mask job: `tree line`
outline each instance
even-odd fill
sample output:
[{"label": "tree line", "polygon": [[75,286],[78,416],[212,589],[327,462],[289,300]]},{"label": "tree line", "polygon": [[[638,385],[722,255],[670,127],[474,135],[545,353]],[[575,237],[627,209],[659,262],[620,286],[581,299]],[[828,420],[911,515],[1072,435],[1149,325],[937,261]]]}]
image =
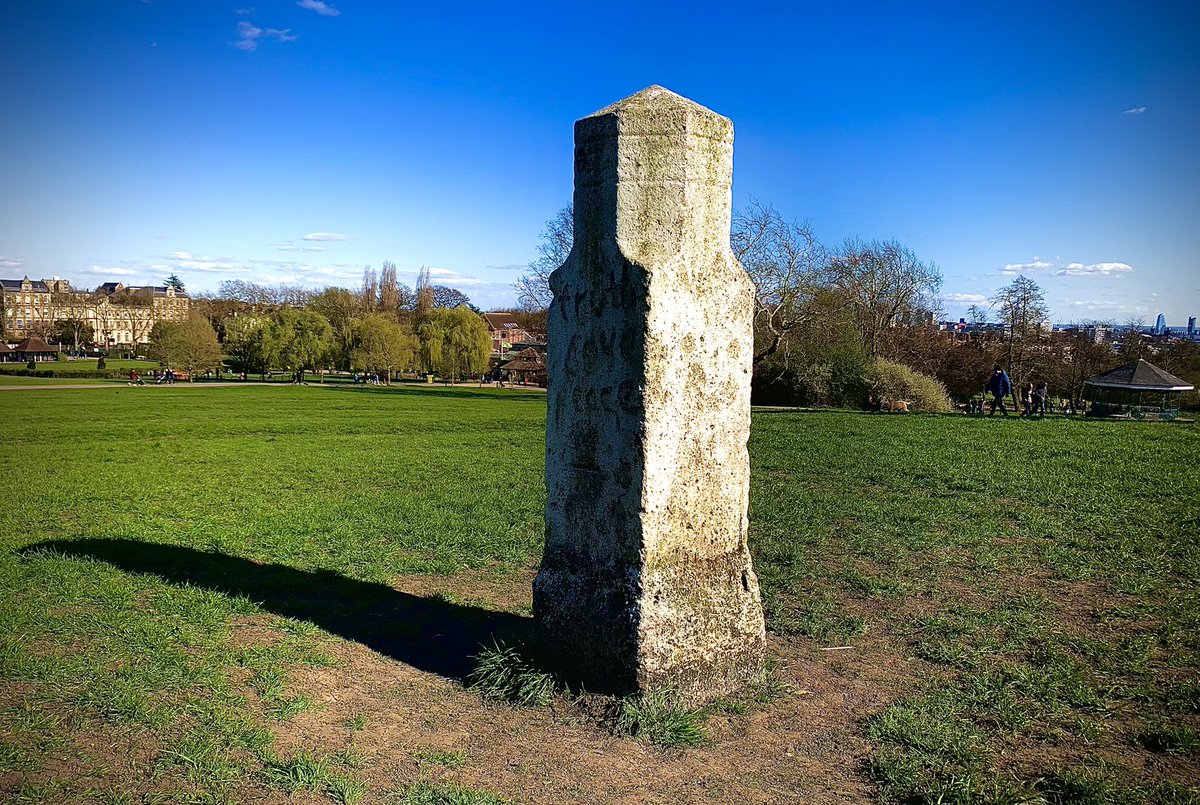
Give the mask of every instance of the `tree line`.
[{"label": "tree line", "polygon": [[[993,293],[987,304],[972,307],[969,332],[938,329],[942,277],[939,268],[897,241],[849,239],[832,248],[822,244],[808,224],[789,221],[770,205],[756,202],[734,213],[730,245],[755,284],[753,390],[756,403],[767,404],[861,407],[873,399],[910,399],[922,410],[944,410],[981,394],[993,364],[1002,364],[1017,385],[1045,380],[1059,397],[1079,401],[1085,379],[1125,361],[1153,354],[1159,366],[1194,382],[1200,379],[1200,346],[1188,343],[1150,343],[1131,326],[1116,352],[1108,342],[1094,340],[1095,326],[1114,328],[1113,322],[1079,322],[1079,327],[1056,333],[1044,327],[1049,312],[1041,289],[1033,279],[1022,275]],[[568,205],[547,223],[540,237],[539,255],[515,284],[520,306],[531,315],[543,315],[550,302],[549,274],[568,258],[573,241],[573,211]]]},{"label": "tree line", "polygon": [[420,272],[414,289],[397,282],[395,264],[386,261],[378,274],[368,267],[357,291],[333,286],[316,291],[293,286],[270,286],[239,280],[222,282],[215,293],[193,296],[191,320],[182,323],[156,322],[147,345],[152,358],[193,373],[219,368],[227,355],[234,370],[264,376],[273,369],[285,369],[303,380],[304,372],[330,370],[357,371],[376,374],[387,384],[400,372],[427,372],[454,379],[486,371],[491,351],[490,333],[478,311],[461,291],[432,284],[427,268]]}]

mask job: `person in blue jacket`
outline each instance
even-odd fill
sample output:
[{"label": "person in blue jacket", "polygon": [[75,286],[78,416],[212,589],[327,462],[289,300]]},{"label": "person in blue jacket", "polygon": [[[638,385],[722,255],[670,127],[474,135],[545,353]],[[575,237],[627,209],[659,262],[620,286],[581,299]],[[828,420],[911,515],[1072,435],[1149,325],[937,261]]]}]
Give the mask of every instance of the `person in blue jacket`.
[{"label": "person in blue jacket", "polygon": [[989,415],[995,415],[997,405],[1004,416],[1008,415],[1003,399],[1010,394],[1012,389],[1010,378],[998,363],[987,381],[986,391],[992,395]]}]

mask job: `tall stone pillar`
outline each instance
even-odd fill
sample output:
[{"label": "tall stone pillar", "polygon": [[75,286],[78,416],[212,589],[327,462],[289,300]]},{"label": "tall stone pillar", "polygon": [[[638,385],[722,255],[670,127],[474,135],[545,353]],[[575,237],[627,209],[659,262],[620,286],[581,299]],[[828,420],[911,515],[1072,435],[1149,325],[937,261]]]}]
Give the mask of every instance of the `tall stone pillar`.
[{"label": "tall stone pillar", "polygon": [[695,703],[736,689],[763,659],[764,625],[759,589],[747,545],[753,284],[730,250],[732,155],[732,121],[663,88],[654,85],[575,123],[574,245],[567,262],[550,277],[554,296],[549,319],[546,547],[534,588],[535,616],[545,644],[566,672],[592,690],[626,693],[669,687]]}]

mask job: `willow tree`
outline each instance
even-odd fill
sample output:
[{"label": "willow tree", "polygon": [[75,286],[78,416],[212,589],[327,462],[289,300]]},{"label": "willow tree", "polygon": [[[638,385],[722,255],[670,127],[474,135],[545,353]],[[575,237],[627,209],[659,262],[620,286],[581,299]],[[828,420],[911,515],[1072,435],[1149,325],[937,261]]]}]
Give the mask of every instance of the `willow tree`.
[{"label": "willow tree", "polygon": [[418,338],[420,342],[422,363],[426,370],[435,372],[445,378],[452,380],[462,375],[475,375],[483,372],[487,367],[492,345],[490,333],[483,319],[473,311],[465,306],[451,308],[437,308],[430,310],[418,326]]},{"label": "willow tree", "polygon": [[303,380],[305,370],[314,369],[325,364],[332,342],[332,327],[324,316],[312,311],[284,308],[273,315],[267,327],[267,340],[268,353],[273,363],[298,373],[298,379]]},{"label": "willow tree", "polygon": [[417,355],[419,344],[411,329],[387,314],[373,313],[353,322],[352,334],[355,345],[351,353],[351,363],[356,368],[377,371],[383,375],[385,383],[390,383],[393,372],[411,367]]}]

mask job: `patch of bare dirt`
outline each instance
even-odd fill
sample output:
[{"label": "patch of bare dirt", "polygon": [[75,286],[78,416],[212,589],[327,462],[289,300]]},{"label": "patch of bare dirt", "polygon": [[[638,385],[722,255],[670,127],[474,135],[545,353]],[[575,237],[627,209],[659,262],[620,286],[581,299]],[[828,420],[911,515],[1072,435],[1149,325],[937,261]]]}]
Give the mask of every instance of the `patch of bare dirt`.
[{"label": "patch of bare dirt", "polygon": [[[373,798],[421,779],[452,780],[523,803],[780,803],[791,802],[840,803],[869,801],[874,794],[861,773],[871,745],[856,732],[859,721],[911,689],[920,670],[884,638],[864,637],[847,650],[825,651],[810,641],[771,638],[768,651],[794,692],[748,715],[710,717],[711,743],[698,749],[662,751],[636,740],[615,737],[587,720],[565,701],[550,709],[528,709],[488,704],[457,683],[374,652],[359,643],[338,640],[326,648],[340,660],[337,667],[304,669],[292,674],[289,692],[314,695],[321,707],[301,714],[277,730],[278,751],[283,758],[298,750],[333,752],[351,748],[367,758],[356,776],[369,784]],[[531,571],[516,578],[498,578],[483,570],[452,577],[406,577],[395,581],[399,591],[425,596],[439,594],[458,600],[485,600],[494,607],[517,611],[529,605]],[[417,762],[413,753],[433,749],[464,751],[466,764],[456,770]],[[350,725],[356,716],[365,716],[365,727],[356,731]]]}]

